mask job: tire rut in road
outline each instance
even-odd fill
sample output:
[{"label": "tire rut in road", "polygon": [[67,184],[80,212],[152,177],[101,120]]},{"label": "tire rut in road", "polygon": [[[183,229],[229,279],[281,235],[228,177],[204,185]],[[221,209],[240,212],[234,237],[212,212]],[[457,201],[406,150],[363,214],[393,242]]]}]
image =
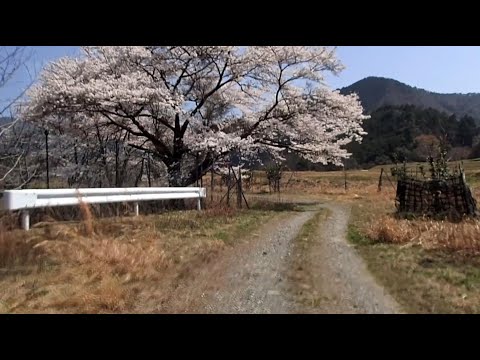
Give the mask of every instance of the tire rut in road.
[{"label": "tire rut in road", "polygon": [[257,235],[248,242],[248,249],[239,249],[226,267],[222,277],[221,286],[214,292],[205,308],[205,312],[212,313],[260,313],[264,314],[293,312],[294,304],[286,294],[285,286],[286,282],[285,276],[288,264],[287,258],[290,256],[293,240],[303,225],[307,221],[315,214],[311,211],[290,214],[287,218],[282,217],[260,229]]},{"label": "tire rut in road", "polygon": [[[306,253],[301,254],[305,270],[309,274],[305,278],[309,278],[308,290],[302,291],[302,302],[297,304],[295,312],[308,313],[398,313],[402,311],[397,302],[377,283],[367,268],[363,260],[352,245],[346,240],[350,213],[350,207],[343,204],[329,203],[320,206],[330,211],[328,217],[320,224],[313,240]],[[309,297],[312,305],[308,306]]]}]

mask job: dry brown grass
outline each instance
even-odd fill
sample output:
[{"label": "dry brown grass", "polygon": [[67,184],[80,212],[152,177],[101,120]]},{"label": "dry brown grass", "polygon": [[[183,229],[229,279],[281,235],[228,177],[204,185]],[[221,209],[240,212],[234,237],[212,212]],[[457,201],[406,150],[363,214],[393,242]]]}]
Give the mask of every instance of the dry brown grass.
[{"label": "dry brown grass", "polygon": [[[380,173],[380,169],[370,171],[352,170],[347,171],[347,189],[345,189],[345,184],[344,173],[341,171],[319,172],[307,172],[285,173],[281,185],[281,192],[280,197],[285,199],[294,198],[299,199],[347,201],[380,196],[386,197],[388,193],[389,198],[394,190],[391,183],[385,177],[383,180],[382,192],[378,193],[378,180]],[[251,197],[261,195],[273,198],[279,195],[268,192],[268,181],[261,172],[255,175],[254,181],[247,193]]]},{"label": "dry brown grass", "polygon": [[389,243],[402,244],[408,243],[417,244],[427,249],[444,249],[454,251],[460,251],[472,254],[480,254],[480,221],[472,219],[466,219],[461,222],[455,223],[447,221],[441,221],[425,219],[410,220],[404,219],[398,219],[392,216],[384,216],[379,219],[375,219],[367,230],[366,235],[372,239],[377,241]]},{"label": "dry brown grass", "polygon": [[416,313],[480,313],[480,261],[478,256],[466,254],[459,251],[444,251],[437,249],[427,249],[421,246],[409,246],[413,243],[402,244],[404,245],[380,242],[373,242],[358,234],[355,230],[350,228],[350,237],[359,252],[366,261],[370,270],[378,280],[397,300],[407,312]]},{"label": "dry brown grass", "polygon": [[71,223],[38,223],[28,233],[20,230],[0,231],[0,312],[19,313],[96,313],[140,312],[182,310],[185,299],[175,297],[176,289],[187,281],[194,282],[196,272],[204,265],[218,257],[225,247],[235,243],[236,239],[272,215],[267,212],[238,212],[232,209],[218,208],[209,209],[201,212],[193,211],[168,212],[160,215],[106,219],[95,219],[86,204],[82,204],[83,221]]},{"label": "dry brown grass", "polygon": [[[349,234],[350,239],[367,262],[369,268],[379,281],[402,305],[407,312],[420,313],[480,313],[480,259],[479,255],[480,245],[480,221],[466,218],[463,222],[441,221],[423,218],[409,220],[396,217],[394,203],[395,194],[389,183],[384,183],[384,189],[380,194],[374,191],[366,192],[364,197],[350,200],[352,205],[352,213]],[[475,197],[480,200],[480,188],[477,183],[470,183]]]},{"label": "dry brown grass", "polygon": [[[355,243],[359,251],[366,260],[371,271],[408,311],[419,313],[480,313],[480,268],[479,245],[480,241],[479,222],[475,220],[466,220],[460,223],[424,219],[408,220],[394,218],[395,206],[395,184],[393,179],[384,178],[381,192],[377,191],[380,166],[368,171],[347,171],[347,188],[345,192],[343,172],[299,172],[295,173],[287,188],[282,187],[281,200],[298,200],[335,201],[348,202],[352,207],[350,236],[355,235]],[[268,194],[268,183],[259,173],[248,194],[252,198],[276,200],[277,194]],[[476,161],[465,166],[467,178],[476,199],[480,199],[480,163]],[[383,166],[388,172],[389,166]],[[284,177],[289,179],[290,173]]]},{"label": "dry brown grass", "polygon": [[[197,272],[220,255],[225,248],[234,244],[236,240],[273,215],[270,211],[240,211],[217,204],[226,189],[217,187],[213,207],[201,212],[191,211],[169,212],[158,215],[105,219],[95,218],[89,206],[79,208],[84,221],[67,223],[42,222],[35,225],[29,233],[12,229],[19,219],[14,216],[2,217],[4,226],[0,228],[0,312],[69,313],[132,312],[182,312],[190,300],[179,296],[178,288],[194,287]],[[386,242],[377,242],[382,249],[393,242],[400,244],[419,244],[428,248],[443,248],[478,254],[478,224],[472,221],[457,224],[440,222],[397,220],[387,215],[394,211],[394,192],[389,182],[384,180],[382,192],[377,192],[379,169],[367,172],[347,171],[348,188],[345,192],[342,172],[314,172],[296,173],[281,195],[265,193],[268,186],[260,175],[247,193],[249,201],[261,203],[266,199],[275,201],[304,200],[324,200],[347,201],[354,205],[359,230],[370,231],[371,236]],[[379,273],[389,274],[387,281],[394,281],[400,270],[414,268],[409,257],[399,261],[399,246],[387,246],[388,258],[379,258],[379,248],[369,246],[372,262],[377,261]],[[408,276],[398,293],[407,293],[412,281]],[[480,199],[480,186],[472,189],[476,198]],[[236,200],[234,192],[230,203],[234,206]],[[444,291],[446,286],[457,288],[450,283],[440,287]],[[403,247],[407,251],[413,251],[413,247]],[[392,271],[384,271],[391,263]],[[426,283],[433,281],[425,275]],[[464,270],[459,264],[458,273]]]},{"label": "dry brown grass", "polygon": [[[425,218],[406,219],[395,216],[395,208],[394,204],[395,192],[390,183],[384,181],[382,191],[378,193],[377,188],[374,184],[366,185],[365,183],[359,191],[360,196],[343,196],[343,200],[353,200],[355,209],[354,224],[362,234],[375,241],[396,244],[420,245],[425,249],[440,249],[463,252],[470,254],[478,254],[480,250],[480,220],[466,218],[460,222],[456,222],[445,220],[436,220]],[[480,188],[474,185],[471,190],[476,198],[480,200]]]},{"label": "dry brown grass", "polygon": [[79,206],[81,214],[83,220],[84,230],[84,234],[87,236],[92,236],[93,234],[93,216],[91,211],[90,206],[81,200],[80,201]]},{"label": "dry brown grass", "polygon": [[0,228],[0,269],[21,266],[31,263],[36,259],[41,251],[41,249],[35,250],[31,243],[26,242],[25,239],[19,236],[18,232],[8,232],[2,228]]}]

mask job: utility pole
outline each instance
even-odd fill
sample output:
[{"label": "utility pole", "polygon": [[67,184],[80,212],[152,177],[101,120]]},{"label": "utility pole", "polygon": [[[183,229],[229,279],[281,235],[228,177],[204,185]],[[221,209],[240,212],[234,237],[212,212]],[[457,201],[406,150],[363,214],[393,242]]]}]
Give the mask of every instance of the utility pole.
[{"label": "utility pole", "polygon": [[151,179],[151,164],[150,155],[151,154],[147,153],[147,170],[148,186],[150,187],[152,186]]},{"label": "utility pole", "polygon": [[49,133],[48,129],[45,129],[44,133],[45,135],[46,154],[46,181],[47,189],[51,188],[50,187],[49,178],[49,156],[48,141],[48,137]]}]

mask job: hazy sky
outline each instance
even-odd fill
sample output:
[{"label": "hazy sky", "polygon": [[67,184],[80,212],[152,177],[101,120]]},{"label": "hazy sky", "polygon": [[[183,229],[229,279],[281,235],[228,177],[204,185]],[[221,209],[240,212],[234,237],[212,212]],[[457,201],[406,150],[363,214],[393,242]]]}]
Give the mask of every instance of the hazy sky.
[{"label": "hazy sky", "polygon": [[[440,93],[459,93],[480,92],[480,46],[436,47],[414,46],[342,46],[337,48],[337,55],[347,68],[338,76],[327,76],[327,82],[334,88],[340,88],[351,84],[367,76],[379,76],[392,78],[413,86]],[[79,54],[79,47],[51,46],[39,47],[30,47],[33,54],[28,64],[29,68],[41,69],[42,65],[62,56]],[[5,89],[0,89],[0,104],[5,103],[5,100],[19,93],[29,82],[30,77],[23,68]]]},{"label": "hazy sky", "polygon": [[409,85],[440,93],[459,93],[480,92],[480,46],[444,46],[440,47],[416,46],[356,46],[348,47],[337,47],[337,54],[347,68],[337,77],[329,77],[331,87],[341,87],[349,85],[367,76],[381,76],[395,79]]}]

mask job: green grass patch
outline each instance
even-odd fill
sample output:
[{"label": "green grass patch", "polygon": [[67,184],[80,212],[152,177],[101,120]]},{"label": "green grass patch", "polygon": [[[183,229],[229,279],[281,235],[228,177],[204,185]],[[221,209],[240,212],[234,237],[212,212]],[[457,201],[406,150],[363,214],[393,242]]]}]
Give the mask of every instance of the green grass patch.
[{"label": "green grass patch", "polygon": [[354,226],[350,224],[348,228],[348,234],[347,234],[349,241],[356,245],[370,245],[374,243],[371,239],[365,236]]},{"label": "green grass patch", "polygon": [[368,214],[359,214],[358,209],[354,208],[352,212],[352,222],[349,227],[348,238],[365,260],[370,271],[377,279],[401,305],[405,311],[412,313],[480,313],[480,258],[441,250],[429,250],[417,245],[408,244],[404,245],[388,244],[375,241],[363,235],[359,227],[359,217],[364,221]]},{"label": "green grass patch", "polygon": [[303,225],[295,240],[296,243],[301,242],[308,242],[313,240],[316,235],[317,229],[319,224],[327,215],[329,211],[328,209],[323,209],[319,211],[310,219]]},{"label": "green grass patch", "polygon": [[216,229],[213,233],[213,238],[224,241],[227,244],[234,244],[237,239],[249,234],[254,229],[260,226],[272,218],[276,215],[275,211],[267,211],[255,210],[249,209],[251,210],[245,210],[238,212],[234,223],[229,226],[217,224]]},{"label": "green grass patch", "polygon": [[310,219],[304,224],[294,240],[290,266],[288,276],[288,292],[298,306],[302,313],[315,312],[315,308],[321,305],[322,299],[319,295],[316,285],[316,276],[318,276],[318,259],[314,254],[315,248],[318,252],[319,230],[322,223],[331,212],[327,209],[321,209]]}]

